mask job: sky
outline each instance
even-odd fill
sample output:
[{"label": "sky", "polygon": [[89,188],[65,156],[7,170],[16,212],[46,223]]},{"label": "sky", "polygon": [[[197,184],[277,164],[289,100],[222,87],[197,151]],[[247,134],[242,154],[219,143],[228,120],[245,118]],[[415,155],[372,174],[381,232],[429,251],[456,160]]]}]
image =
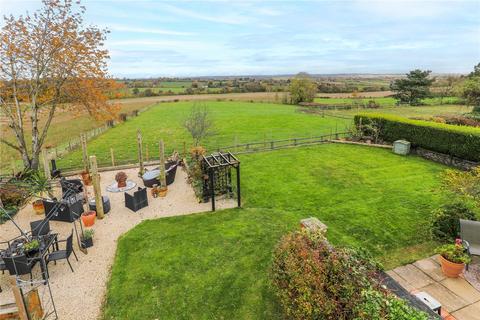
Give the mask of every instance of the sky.
[{"label": "sky", "polygon": [[[85,21],[111,31],[105,44],[110,51],[109,72],[114,77],[148,77],[171,76],[180,77],[201,76],[294,74],[301,71],[313,74],[365,73],[404,73],[416,68],[431,70],[435,73],[468,73],[480,60],[480,0],[456,1],[389,1],[343,0],[331,1],[163,1],[82,0],[87,9]],[[19,0],[0,0],[0,13],[18,15],[28,11],[32,12],[41,6],[41,1]]]}]

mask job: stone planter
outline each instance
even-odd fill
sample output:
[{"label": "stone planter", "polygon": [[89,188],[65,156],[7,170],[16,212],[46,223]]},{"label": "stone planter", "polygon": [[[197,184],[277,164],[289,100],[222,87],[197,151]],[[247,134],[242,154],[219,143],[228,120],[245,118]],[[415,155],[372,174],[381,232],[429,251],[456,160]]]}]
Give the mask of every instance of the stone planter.
[{"label": "stone planter", "polygon": [[452,278],[457,278],[463,272],[465,265],[466,264],[460,263],[455,263],[450,261],[446,259],[442,256],[440,254],[439,259],[439,261],[441,265],[442,271],[445,275],[446,276]]}]

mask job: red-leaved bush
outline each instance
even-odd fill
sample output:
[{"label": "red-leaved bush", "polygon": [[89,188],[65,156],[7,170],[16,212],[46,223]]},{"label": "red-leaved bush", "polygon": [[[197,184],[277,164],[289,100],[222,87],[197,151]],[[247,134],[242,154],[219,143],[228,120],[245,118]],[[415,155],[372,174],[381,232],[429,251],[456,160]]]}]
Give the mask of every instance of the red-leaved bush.
[{"label": "red-leaved bush", "polygon": [[378,280],[379,266],[365,252],[346,248],[336,248],[330,245],[321,234],[304,230],[287,234],[280,242],[275,251],[272,272],[273,283],[287,319],[320,319],[329,320],[366,319],[393,319],[397,320],[426,319],[425,314],[411,308],[381,286]]}]

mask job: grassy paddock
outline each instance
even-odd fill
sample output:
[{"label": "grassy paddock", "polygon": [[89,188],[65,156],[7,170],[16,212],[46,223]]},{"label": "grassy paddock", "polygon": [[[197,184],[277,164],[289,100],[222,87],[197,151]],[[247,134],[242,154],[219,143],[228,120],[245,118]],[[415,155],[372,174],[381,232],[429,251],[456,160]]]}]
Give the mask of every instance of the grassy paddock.
[{"label": "grassy paddock", "polygon": [[[225,147],[248,142],[299,137],[306,137],[327,134],[336,130],[343,131],[350,126],[351,121],[332,117],[316,117],[298,112],[296,106],[262,103],[236,102],[210,102],[205,102],[209,109],[214,123],[214,134],[206,139],[205,144],[207,148]],[[167,151],[171,152],[174,148],[181,152],[184,140],[190,147],[192,139],[183,126],[185,118],[189,115],[193,102],[180,102],[176,103],[161,103],[133,119],[121,124],[88,143],[89,154],[95,154],[101,164],[110,164],[110,148],[114,148],[116,160],[137,159],[137,151],[136,134],[138,128],[142,130],[144,144],[149,146],[149,155],[157,157],[158,142],[161,138],[165,140]],[[59,161],[60,167],[78,167],[81,163],[81,150],[77,150]]]},{"label": "grassy paddock", "polygon": [[336,115],[351,117],[359,113],[380,113],[387,114],[396,115],[404,117],[412,117],[427,118],[438,115],[458,115],[466,113],[471,112],[472,108],[468,106],[462,105],[444,105],[440,106],[436,105],[437,106],[395,106],[385,107],[377,109],[362,109],[340,110],[329,110],[325,111],[326,114],[331,115],[338,116]]},{"label": "grassy paddock", "polygon": [[[104,125],[104,121],[96,121],[86,114],[76,114],[70,111],[58,110],[52,122],[46,138],[45,145],[53,147],[67,143],[68,141],[78,137],[82,133]],[[7,172],[11,173],[11,164],[15,159],[18,170],[22,167],[19,153],[15,150],[9,147],[4,144],[0,143],[0,172]],[[134,110],[141,109],[153,103],[152,101],[130,99],[123,101],[119,104],[120,108],[120,113],[124,112],[128,113]],[[6,127],[1,129],[0,135],[8,141],[14,142],[15,138],[11,130]],[[25,119],[26,123],[26,140],[28,144],[31,140],[30,123],[29,119]],[[40,125],[42,128],[46,120],[45,117],[40,117]]]},{"label": "grassy paddock", "polygon": [[[354,104],[358,102],[365,104],[372,100],[374,101],[383,107],[392,106],[396,106],[397,100],[392,97],[384,97],[362,98],[357,99],[351,98],[332,98],[318,97],[314,99],[314,102],[325,104],[335,105]],[[455,97],[446,97],[442,99],[436,97],[434,98],[427,98],[423,100],[423,103],[428,106],[428,105],[432,105],[451,104],[458,103],[459,99]]]},{"label": "grassy paddock", "polygon": [[389,268],[432,254],[433,243],[428,240],[426,223],[432,209],[443,203],[443,194],[438,191],[439,174],[445,167],[413,156],[405,157],[397,156],[386,150],[357,146],[333,144],[241,156],[244,208],[147,221],[129,232],[120,240],[109,284],[104,312],[104,319],[280,319],[279,307],[272,292],[268,276],[274,246],[283,234],[298,227],[299,219],[307,217],[317,217],[329,226],[328,237],[334,244],[366,247]]}]

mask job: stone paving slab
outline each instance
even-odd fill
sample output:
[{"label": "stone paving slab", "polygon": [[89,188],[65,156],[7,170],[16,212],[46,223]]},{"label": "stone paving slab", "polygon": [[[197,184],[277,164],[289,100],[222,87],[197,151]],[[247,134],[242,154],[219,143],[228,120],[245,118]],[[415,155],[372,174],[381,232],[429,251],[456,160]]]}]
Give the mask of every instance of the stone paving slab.
[{"label": "stone paving slab", "polygon": [[415,289],[415,287],[411,285],[405,280],[395,272],[392,270],[388,271],[386,273],[397,282],[404,288],[409,292]]},{"label": "stone paving slab", "polygon": [[480,301],[480,293],[468,283],[465,279],[461,278],[447,278],[439,283],[443,285],[455,294],[460,297],[464,300],[471,304],[475,302]]},{"label": "stone paving slab", "polygon": [[435,282],[433,279],[428,276],[418,268],[411,264],[399,267],[392,270],[396,273],[412,286],[416,288],[422,287],[426,286]]},{"label": "stone paving slab", "polygon": [[440,266],[437,261],[434,260],[434,258],[427,258],[415,262],[415,263],[412,264],[421,270],[434,280],[438,282],[442,281],[442,280],[446,279],[446,277],[443,273]]},{"label": "stone paving slab", "polygon": [[480,302],[476,302],[476,303],[470,305],[462,309],[452,313],[452,316],[459,320],[480,320]]},{"label": "stone paving slab", "polygon": [[443,308],[444,307],[451,313],[464,307],[468,305],[469,303],[452,292],[442,285],[438,283],[434,283],[421,288],[417,290],[421,291],[425,291],[441,303]]}]

